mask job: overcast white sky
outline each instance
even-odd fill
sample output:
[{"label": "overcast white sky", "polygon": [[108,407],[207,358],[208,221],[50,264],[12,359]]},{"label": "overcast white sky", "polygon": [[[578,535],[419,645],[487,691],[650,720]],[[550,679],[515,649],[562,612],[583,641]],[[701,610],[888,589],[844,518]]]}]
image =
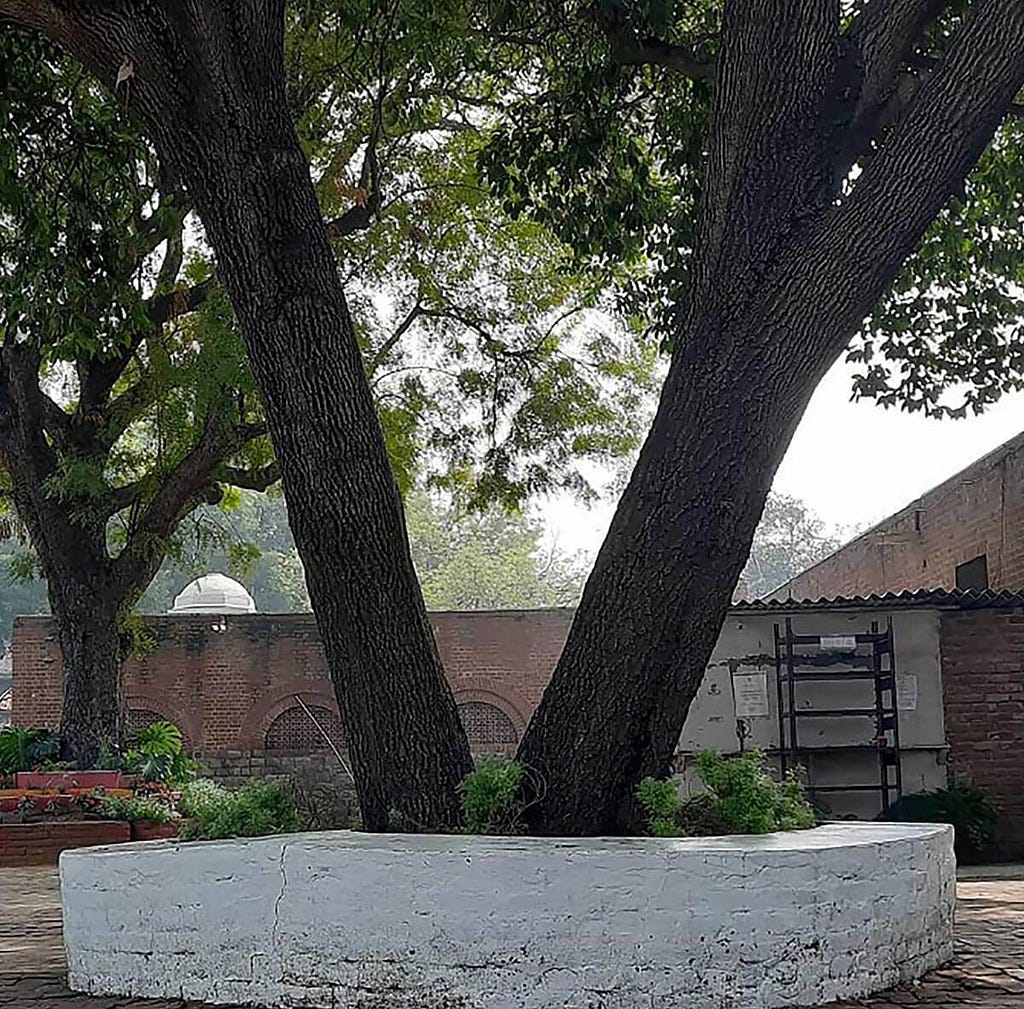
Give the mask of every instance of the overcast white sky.
[{"label": "overcast white sky", "polygon": [[[850,403],[851,367],[841,362],[831,371],[816,392],[776,478],[774,489],[800,498],[828,524],[848,527],[869,525],[889,515],[1024,429],[1024,393],[1006,397],[979,417],[941,421],[879,408],[869,403]],[[562,550],[595,552],[604,537],[615,503],[605,501],[589,509],[565,498],[553,499],[540,509],[550,534]]]}]

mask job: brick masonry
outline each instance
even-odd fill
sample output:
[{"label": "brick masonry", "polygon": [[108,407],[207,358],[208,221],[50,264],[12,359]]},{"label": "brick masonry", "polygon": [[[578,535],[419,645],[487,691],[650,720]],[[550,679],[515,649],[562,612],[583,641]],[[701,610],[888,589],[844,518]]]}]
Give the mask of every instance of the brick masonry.
[{"label": "brick masonry", "polygon": [[6,868],[30,865],[56,865],[61,852],[69,849],[130,841],[130,824],[118,821],[66,821],[50,823],[0,824],[0,867]]},{"label": "brick masonry", "polygon": [[990,588],[1015,590],[1024,588],[1024,433],[952,477],[771,594],[778,598],[813,599],[902,591],[912,588],[956,588],[956,568],[982,555],[986,557]]},{"label": "brick masonry", "polygon": [[1024,857],[1024,640],[1024,611],[1018,610],[985,610],[943,613],[940,629],[946,731],[950,748],[949,771],[952,780],[972,783],[989,795],[1001,809],[1001,850],[1009,856]]},{"label": "brick masonry", "polygon": [[[307,614],[273,615],[230,616],[222,633],[208,617],[158,617],[147,621],[156,641],[153,652],[126,665],[126,690],[134,726],[162,716],[178,724],[211,776],[231,785],[252,776],[291,781],[316,826],[346,826],[357,814],[351,780],[295,698],[299,697],[345,755],[337,708],[313,618]],[[957,780],[970,780],[992,795],[1004,814],[1003,852],[1024,855],[1024,760],[1018,758],[1024,737],[1024,611],[1017,609],[942,610],[939,637],[950,774]],[[570,610],[433,614],[432,619],[442,659],[476,754],[513,752],[552,672],[572,619]],[[59,651],[49,619],[32,617],[17,620],[14,641],[14,721],[20,725],[56,725],[60,706]]]},{"label": "brick masonry", "polygon": [[[302,744],[322,745],[322,740],[307,718],[297,719],[298,696],[320,721],[334,719],[339,715],[313,615],[232,615],[220,633],[211,617],[152,617],[145,622],[154,639],[151,653],[126,663],[125,687],[134,726],[156,717],[167,718],[180,726],[191,748],[201,752],[248,752],[266,748],[268,734],[287,740],[278,718],[303,722],[307,732]],[[540,697],[560,654],[573,614],[569,609],[543,611],[438,613],[431,616],[438,647],[456,700],[480,732],[474,742],[478,751],[513,749]],[[24,725],[57,725],[60,719],[60,653],[51,619],[44,617],[23,617],[16,620],[13,647],[15,674],[12,721]]]}]

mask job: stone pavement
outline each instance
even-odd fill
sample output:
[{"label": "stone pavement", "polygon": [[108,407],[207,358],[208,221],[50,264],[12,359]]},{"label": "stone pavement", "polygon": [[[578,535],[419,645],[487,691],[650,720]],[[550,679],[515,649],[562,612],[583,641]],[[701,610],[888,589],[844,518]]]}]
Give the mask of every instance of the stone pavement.
[{"label": "stone pavement", "polygon": [[[837,1009],[1024,1009],[1024,872],[1016,879],[999,878],[959,884],[957,920],[957,958],[951,966],[935,972],[917,985],[865,999],[834,1005]],[[104,997],[89,998],[69,992],[63,981],[60,910],[55,869],[0,869],[0,1009],[201,1009],[194,1003]]]}]

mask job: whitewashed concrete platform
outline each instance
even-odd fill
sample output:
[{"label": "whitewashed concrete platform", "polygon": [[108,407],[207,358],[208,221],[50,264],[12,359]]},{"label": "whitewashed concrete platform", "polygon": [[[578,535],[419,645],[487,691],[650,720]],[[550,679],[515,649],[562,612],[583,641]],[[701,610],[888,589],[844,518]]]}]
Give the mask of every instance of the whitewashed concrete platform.
[{"label": "whitewashed concrete platform", "polygon": [[813,1005],[876,991],[918,976],[951,958],[955,879],[951,827],[843,823],[798,833],[705,839],[540,839],[316,833],[223,842],[155,842],[66,851],[59,862],[70,987],[88,993],[190,998],[210,1002],[348,1009],[750,1009]]}]

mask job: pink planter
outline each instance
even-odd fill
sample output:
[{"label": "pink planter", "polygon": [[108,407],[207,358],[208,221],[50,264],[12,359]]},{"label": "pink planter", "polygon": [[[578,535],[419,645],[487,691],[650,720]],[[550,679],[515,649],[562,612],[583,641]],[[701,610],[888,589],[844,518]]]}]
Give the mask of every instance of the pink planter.
[{"label": "pink planter", "polygon": [[78,788],[82,789],[103,788],[125,788],[123,775],[117,771],[92,771],[18,772],[15,776],[15,784],[16,788],[35,789],[63,789]]}]

